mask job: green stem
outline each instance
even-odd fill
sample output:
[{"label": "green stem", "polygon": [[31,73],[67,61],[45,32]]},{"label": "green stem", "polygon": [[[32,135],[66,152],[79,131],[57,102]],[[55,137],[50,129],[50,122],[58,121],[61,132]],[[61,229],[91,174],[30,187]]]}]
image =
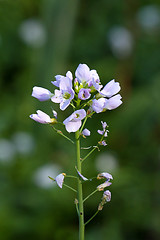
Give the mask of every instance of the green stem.
[{"label": "green stem", "polygon": [[97,147],[98,149],[98,146],[96,146],[84,157],[81,161],[81,163],[89,157],[91,153],[92,154],[95,150]]},{"label": "green stem", "polygon": [[88,118],[88,116],[86,116],[83,122],[81,129],[80,128],[80,133],[81,133]]},{"label": "green stem", "polygon": [[[84,224],[84,218],[83,201],[83,196],[82,183],[80,179],[78,179],[78,196],[79,212],[79,240],[84,240],[84,233],[85,229]],[[81,173],[81,168],[80,151],[80,138],[79,140],[80,134],[78,130],[75,134],[76,144],[76,150],[77,164],[77,168],[80,173]]]},{"label": "green stem", "polygon": [[84,224],[86,225],[98,214],[99,210],[97,210],[97,212]]},{"label": "green stem", "polygon": [[64,183],[63,184],[64,186],[68,188],[77,193],[77,190],[76,190],[68,185]]},{"label": "green stem", "polygon": [[83,201],[83,203],[94,194],[98,191],[97,189],[94,191],[86,197]]},{"label": "green stem", "polygon": [[66,175],[65,177],[78,179],[78,177],[70,175]]},{"label": "green stem", "polygon": [[65,138],[73,144],[75,143],[68,137],[62,133],[63,132],[59,130],[52,126],[51,125],[52,129],[53,129],[59,134]]}]

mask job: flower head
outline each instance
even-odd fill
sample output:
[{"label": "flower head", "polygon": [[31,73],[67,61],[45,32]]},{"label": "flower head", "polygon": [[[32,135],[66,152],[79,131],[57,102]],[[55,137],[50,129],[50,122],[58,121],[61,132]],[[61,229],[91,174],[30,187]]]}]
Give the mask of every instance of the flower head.
[{"label": "flower head", "polygon": [[30,118],[37,122],[44,124],[52,124],[57,123],[57,120],[54,118],[50,118],[50,116],[40,110],[37,110],[37,114],[32,114],[31,113]]},{"label": "flower head", "polygon": [[106,104],[106,100],[108,100],[104,98],[100,98],[97,100],[98,99],[93,99],[91,107],[93,110],[94,111],[97,113],[98,113],[102,112],[106,110],[105,106]]},{"label": "flower head", "polygon": [[79,83],[86,83],[91,79],[91,75],[89,67],[85,64],[79,64],[79,65],[76,70],[75,75]]},{"label": "flower head", "polygon": [[57,90],[56,88],[54,95],[51,99],[52,101],[56,103],[60,103],[60,108],[61,110],[65,110],[69,105],[71,101],[74,97],[74,93],[75,94],[73,89],[72,88],[72,80],[70,78],[66,77],[65,77],[62,76],[60,80],[59,85],[60,90]]},{"label": "flower head", "polygon": [[111,185],[112,183],[108,181],[105,181],[105,182],[97,186],[97,190],[99,191],[103,191],[104,189],[105,188]]},{"label": "flower head", "polygon": [[86,116],[86,111],[83,109],[79,109],[81,110],[78,110],[72,113],[68,118],[63,121],[64,124],[67,131],[70,132],[75,132],[80,128],[82,123],[81,120],[85,118]]},{"label": "flower head", "polygon": [[112,110],[120,106],[122,103],[121,99],[122,99],[121,95],[119,94],[118,94],[114,96],[109,99],[106,100],[105,104],[105,108],[109,110]]},{"label": "flower head", "polygon": [[97,131],[99,134],[105,136],[103,137],[107,137],[108,133],[108,130],[105,128],[108,127],[107,123],[102,121],[101,121],[103,129],[104,130],[99,130]]},{"label": "flower head", "polygon": [[108,190],[106,190],[103,194],[101,201],[98,207],[98,209],[99,211],[103,209],[103,207],[107,202],[111,201],[111,192]]},{"label": "flower head", "polygon": [[62,173],[58,175],[57,176],[55,179],[56,182],[59,187],[62,188],[64,180],[64,177],[67,175],[64,173]]},{"label": "flower head", "polygon": [[112,175],[106,172],[102,172],[104,173],[100,173],[97,175],[97,179],[105,179],[106,177],[106,180],[111,181],[109,180],[113,180],[113,179]]},{"label": "flower head", "polygon": [[91,94],[90,93],[91,89],[87,89],[81,88],[78,94],[78,98],[82,100],[85,100],[90,98]]},{"label": "flower head", "polygon": [[[59,87],[61,80],[65,77],[61,75],[57,75],[55,76],[56,80],[57,81],[51,81],[51,83],[57,87]],[[66,78],[67,76],[72,82],[73,77],[71,72],[69,70],[66,74]]]},{"label": "flower head", "polygon": [[106,84],[102,90],[101,89],[100,94],[102,94],[104,96],[109,98],[118,93],[120,90],[121,89],[119,84],[117,81],[116,83],[114,79],[112,80]]},{"label": "flower head", "polygon": [[86,136],[90,136],[90,131],[86,128],[82,131],[82,135]]},{"label": "flower head", "polygon": [[76,169],[78,174],[82,179],[83,181],[87,181],[88,179],[85,177]]},{"label": "flower head", "polygon": [[99,141],[98,144],[100,145],[107,146],[107,144],[105,140],[101,140],[103,141]]},{"label": "flower head", "polygon": [[103,193],[103,197],[106,201],[107,202],[111,201],[111,192],[108,190],[107,190]]},{"label": "flower head", "polygon": [[48,90],[44,88],[40,87],[35,87],[37,86],[33,87],[32,96],[36,98],[40,101],[45,101],[50,99],[53,94]]},{"label": "flower head", "polygon": [[75,74],[76,78],[80,84],[81,83],[83,86],[84,87],[93,87],[95,91],[96,90],[99,91],[102,87],[101,83],[100,85],[100,80],[96,70],[90,70],[90,68],[85,64],[79,64],[79,65],[76,70]]}]

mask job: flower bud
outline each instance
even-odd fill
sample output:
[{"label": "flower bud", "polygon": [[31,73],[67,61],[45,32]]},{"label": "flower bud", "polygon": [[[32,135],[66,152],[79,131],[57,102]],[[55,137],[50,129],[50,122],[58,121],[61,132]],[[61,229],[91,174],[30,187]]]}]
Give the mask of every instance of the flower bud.
[{"label": "flower bud", "polygon": [[103,191],[105,187],[107,187],[111,185],[112,183],[108,181],[105,182],[97,186],[97,190],[99,191]]}]

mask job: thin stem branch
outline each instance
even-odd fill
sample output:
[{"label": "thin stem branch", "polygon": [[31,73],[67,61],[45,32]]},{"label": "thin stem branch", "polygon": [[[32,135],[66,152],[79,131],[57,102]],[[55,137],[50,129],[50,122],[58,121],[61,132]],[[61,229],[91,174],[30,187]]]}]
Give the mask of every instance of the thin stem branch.
[{"label": "thin stem branch", "polygon": [[78,200],[76,198],[75,201],[76,209],[78,217],[80,216],[78,206]]},{"label": "thin stem branch", "polygon": [[53,129],[59,134],[65,138],[73,144],[75,143],[68,137],[62,133],[63,132],[59,130],[52,126],[51,125],[52,129]]},{"label": "thin stem branch", "polygon": [[97,190],[94,191],[86,197],[83,201],[83,203],[88,199],[99,190],[95,189]]},{"label": "thin stem branch", "polygon": [[[63,184],[64,186],[68,188],[77,193],[77,190],[76,190],[68,185],[64,183]],[[47,177],[53,181],[57,181],[55,179],[49,176]]]},{"label": "thin stem branch", "polygon": [[86,116],[84,120],[81,128],[80,129],[80,133],[81,133],[88,118],[88,116]]},{"label": "thin stem branch", "polygon": [[81,163],[89,157],[95,150],[96,148],[97,150],[98,146],[94,146],[94,147],[82,160],[81,158]]},{"label": "thin stem branch", "polygon": [[85,226],[98,214],[99,210],[97,210],[97,211],[85,224]]},{"label": "thin stem branch", "polygon": [[64,186],[68,188],[77,193],[77,190],[76,190],[68,185],[64,183],[63,184]]},{"label": "thin stem branch", "polygon": [[65,177],[78,179],[78,177],[70,175],[66,175]]}]

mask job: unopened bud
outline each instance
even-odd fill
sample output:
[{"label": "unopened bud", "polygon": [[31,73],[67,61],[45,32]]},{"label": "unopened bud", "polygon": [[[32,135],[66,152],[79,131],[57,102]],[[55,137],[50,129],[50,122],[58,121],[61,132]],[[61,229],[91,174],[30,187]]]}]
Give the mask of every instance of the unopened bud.
[{"label": "unopened bud", "polygon": [[54,124],[53,125],[57,123],[57,122],[56,118],[51,118],[51,120],[50,124]]}]

